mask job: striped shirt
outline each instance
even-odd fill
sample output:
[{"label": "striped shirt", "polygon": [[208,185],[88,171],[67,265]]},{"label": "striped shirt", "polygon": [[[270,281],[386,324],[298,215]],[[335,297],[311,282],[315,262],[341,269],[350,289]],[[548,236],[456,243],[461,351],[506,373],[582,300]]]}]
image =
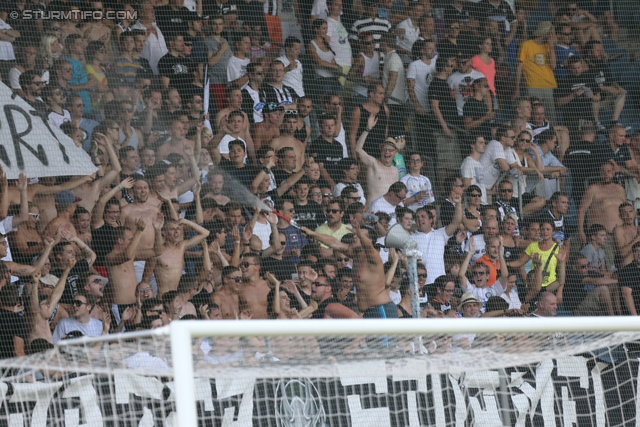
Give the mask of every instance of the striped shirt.
[{"label": "striped shirt", "polygon": [[376,48],[379,48],[379,42],[381,35],[390,31],[392,26],[390,21],[386,19],[378,17],[374,19],[367,17],[363,17],[360,19],[355,21],[350,32],[350,38],[353,40],[358,40],[359,35],[364,32],[371,32],[376,43]]}]

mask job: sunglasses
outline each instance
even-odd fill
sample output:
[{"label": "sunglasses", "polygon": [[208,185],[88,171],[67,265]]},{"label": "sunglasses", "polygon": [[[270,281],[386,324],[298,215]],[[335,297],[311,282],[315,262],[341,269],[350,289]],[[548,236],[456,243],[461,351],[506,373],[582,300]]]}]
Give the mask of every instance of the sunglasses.
[{"label": "sunglasses", "polygon": [[293,115],[297,116],[298,115],[298,111],[296,110],[285,110],[285,115]]},{"label": "sunglasses", "polygon": [[325,283],[317,282],[313,282],[312,285],[315,286],[319,287],[320,286],[329,286],[329,284]]},{"label": "sunglasses", "polygon": [[243,262],[238,265],[241,267],[248,268],[249,266],[254,265],[256,265],[248,262]]},{"label": "sunglasses", "polygon": [[242,282],[242,278],[240,277],[229,277],[229,279],[235,281],[233,282],[238,283]]},{"label": "sunglasses", "polygon": [[347,262],[351,259],[347,257],[339,257],[335,259],[337,260],[335,261],[342,262]]},{"label": "sunglasses", "polygon": [[151,312],[158,313],[158,315],[160,315],[165,313],[168,312],[163,309],[159,309],[161,310],[148,310]]},{"label": "sunglasses", "polygon": [[427,278],[427,274],[418,274],[418,276],[417,274],[418,278]]},{"label": "sunglasses", "polygon": [[329,213],[336,214],[341,212],[341,210],[339,209],[327,209],[327,213]]},{"label": "sunglasses", "polygon": [[81,306],[86,304],[87,303],[79,300],[73,300],[73,303],[72,304],[77,307],[81,307]]},{"label": "sunglasses", "polygon": [[499,191],[503,193],[509,193],[513,192],[513,189],[500,189]]},{"label": "sunglasses", "polygon": [[333,197],[333,194],[329,193],[323,193],[322,196],[325,197]]},{"label": "sunglasses", "polygon": [[524,142],[529,143],[532,141],[529,139],[523,138],[519,138],[518,141],[520,142]]},{"label": "sunglasses", "polygon": [[469,194],[469,197],[480,197],[483,195],[476,193],[472,193],[474,194]]}]

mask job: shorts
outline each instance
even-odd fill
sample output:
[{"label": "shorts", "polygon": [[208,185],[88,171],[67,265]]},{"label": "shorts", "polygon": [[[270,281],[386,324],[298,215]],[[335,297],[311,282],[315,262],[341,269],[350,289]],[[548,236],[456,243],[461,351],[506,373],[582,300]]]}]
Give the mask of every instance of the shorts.
[{"label": "shorts", "polygon": [[398,311],[397,306],[391,301],[383,305],[373,306],[368,308],[364,313],[363,318],[377,319],[392,318],[398,318]]},{"label": "shorts", "polygon": [[450,137],[439,131],[434,132],[436,142],[437,168],[455,171],[459,173],[462,160],[461,152],[459,144],[457,140],[456,132],[452,131],[453,136]]},{"label": "shorts", "polygon": [[587,295],[573,312],[573,316],[605,316],[607,313],[603,308],[598,297],[598,293],[594,290],[588,293]]}]

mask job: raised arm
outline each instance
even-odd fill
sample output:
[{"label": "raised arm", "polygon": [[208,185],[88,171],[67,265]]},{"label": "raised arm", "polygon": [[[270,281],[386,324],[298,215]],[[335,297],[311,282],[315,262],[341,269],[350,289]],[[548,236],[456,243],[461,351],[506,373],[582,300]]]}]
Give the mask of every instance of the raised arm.
[{"label": "raised arm", "polygon": [[121,165],[117,154],[111,143],[105,138],[107,137],[103,135],[103,139],[95,138],[96,142],[101,146],[105,147],[109,157],[109,162],[112,168],[104,176],[96,181],[99,191],[100,192],[114,181],[119,175],[121,171]]},{"label": "raised arm", "polygon": [[95,252],[93,252],[90,247],[76,235],[72,235],[69,227],[61,227],[59,231],[60,235],[63,239],[76,244],[80,250],[82,255],[89,265],[90,266],[95,262],[96,256]]},{"label": "raised arm", "polygon": [[199,169],[195,157],[193,148],[185,146],[185,153],[187,154],[188,160],[190,167],[191,177],[176,187],[177,194],[180,195],[191,189],[196,182],[199,182],[200,175],[199,174]]},{"label": "raised arm", "polygon": [[18,264],[14,262],[10,261],[6,261],[7,266],[13,275],[22,277],[29,276],[42,269],[45,263],[48,258],[51,251],[56,242],[51,238],[44,238],[45,245],[44,250],[40,256],[35,264],[31,265],[26,265]]},{"label": "raised arm", "polygon": [[136,250],[142,236],[142,233],[147,226],[148,220],[146,217],[140,217],[136,224],[136,229],[133,234],[133,236],[129,244],[123,252],[113,252],[113,251],[106,255],[105,260],[105,266],[110,266],[119,265],[134,259],[136,254]]},{"label": "raised arm", "polygon": [[311,164],[315,163],[314,157],[308,157],[305,162],[302,168],[294,173],[290,176],[282,183],[277,187],[277,192],[279,196],[282,196],[288,192],[290,188],[294,186],[305,174],[306,170]]},{"label": "raised arm", "polygon": [[[470,262],[475,250],[474,237],[472,236],[469,241],[469,250],[464,259],[460,267],[458,276],[460,285],[465,289],[467,283],[472,283],[467,279],[466,275]],[[476,285],[470,284],[474,287]]]},{"label": "raised arm", "polygon": [[184,248],[188,249],[197,245],[198,245],[208,237],[210,232],[203,227],[193,222],[183,218],[178,221],[182,226],[186,225],[193,230],[197,232],[197,235],[184,242]]},{"label": "raised arm", "polygon": [[67,279],[70,272],[76,264],[76,259],[68,260],[64,270],[52,292],[48,299],[49,305],[49,311],[48,315],[51,316],[62,296],[65,288]]},{"label": "raised arm", "polygon": [[500,245],[499,249],[500,275],[498,279],[502,285],[503,289],[506,289],[508,281],[509,271],[504,257],[503,248],[504,248],[503,241],[503,237],[499,236]]},{"label": "raised arm", "polygon": [[19,215],[12,218],[12,227],[16,227],[28,220],[29,212],[28,204],[28,200],[27,185],[28,181],[27,176],[20,172],[18,180],[17,185],[20,195],[20,211]]},{"label": "raised arm", "polygon": [[109,200],[116,196],[117,193],[125,189],[129,189],[133,187],[134,182],[133,178],[126,178],[118,184],[118,186],[114,187],[102,196],[100,198],[94,207],[92,213],[91,226],[92,230],[98,229],[104,225],[104,212],[106,204]]},{"label": "raised arm", "polygon": [[589,186],[584,194],[579,207],[578,212],[578,229],[579,239],[581,243],[586,244],[587,240],[586,235],[584,230],[584,226],[586,214],[590,207],[593,201],[594,193],[594,186]]},{"label": "raised arm", "polygon": [[397,268],[398,262],[398,255],[395,248],[389,248],[389,259],[392,263],[392,264],[385,276],[385,283],[388,287],[392,282]]},{"label": "raised arm", "polygon": [[351,225],[354,234],[359,238],[361,244],[361,248],[363,249],[368,262],[371,264],[377,264],[382,262],[379,253],[375,248],[370,238],[362,232],[362,230],[357,222]]},{"label": "raised arm", "polygon": [[376,159],[371,156],[364,151],[363,147],[366,140],[369,134],[372,129],[377,123],[378,119],[374,114],[370,114],[367,122],[367,126],[363,132],[358,139],[356,146],[356,153],[364,165],[370,167],[376,165]]},{"label": "raised arm", "polygon": [[264,250],[262,256],[264,258],[270,257],[272,254],[277,252],[281,247],[279,235],[279,231],[276,225],[277,221],[277,217],[273,213],[269,213],[266,217],[271,229],[270,243],[270,247]]},{"label": "raised arm", "polygon": [[535,299],[542,287],[543,275],[543,268],[540,255],[537,253],[533,255],[534,270],[535,272],[533,282],[532,284],[527,283],[527,291],[524,302],[528,303]]},{"label": "raised arm", "polygon": [[331,248],[340,252],[346,252],[350,249],[348,245],[338,240],[331,236],[326,235],[317,233],[305,227],[301,227],[301,231],[307,236],[315,239],[321,243]]},{"label": "raised arm", "polygon": [[445,227],[445,231],[448,237],[452,237],[457,230],[462,221],[463,216],[462,211],[462,197],[458,194],[453,194],[451,201],[456,204],[455,206],[454,215],[452,220],[450,224]]}]

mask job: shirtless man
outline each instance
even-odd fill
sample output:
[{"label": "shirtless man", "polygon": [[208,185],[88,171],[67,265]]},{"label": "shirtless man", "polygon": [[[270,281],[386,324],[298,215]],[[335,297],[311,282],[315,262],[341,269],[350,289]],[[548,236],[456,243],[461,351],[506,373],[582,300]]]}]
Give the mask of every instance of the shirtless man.
[{"label": "shirtless man", "polygon": [[212,197],[219,205],[223,206],[227,204],[230,200],[227,196],[223,195],[222,192],[224,185],[224,175],[218,170],[209,173],[208,182],[210,190]]},{"label": "shirtless man", "polygon": [[260,277],[260,256],[256,253],[251,252],[243,255],[242,260],[240,264],[240,268],[242,272],[243,283],[239,293],[242,312],[246,310],[253,313],[253,319],[268,319],[267,308],[267,299],[270,289],[266,281]]},{"label": "shirtless man", "polygon": [[77,207],[72,218],[72,222],[76,230],[78,236],[85,244],[90,245],[92,240],[91,223],[91,214],[85,209],[81,207]]},{"label": "shirtless man", "polygon": [[[166,221],[163,228],[162,235],[165,240],[161,253],[154,258],[155,265],[154,270],[158,287],[158,296],[161,297],[165,293],[171,290],[176,290],[184,269],[184,255],[185,251],[201,243],[209,235],[209,231],[191,221],[182,218],[177,221]],[[197,232],[197,235],[185,241],[184,237],[183,224]]]},{"label": "shirtless man", "polygon": [[356,152],[362,163],[366,166],[367,188],[367,201],[370,202],[380,198],[392,184],[398,181],[399,177],[398,169],[392,163],[394,158],[398,151],[398,147],[387,140],[381,144],[381,154],[379,159],[375,159],[364,151],[363,147],[369,132],[366,129],[373,129],[377,122],[377,117],[371,113],[368,119],[365,131],[361,134],[357,142],[356,148]]},{"label": "shirtless man", "polygon": [[[158,190],[158,193],[169,199],[177,199],[179,196],[188,191],[198,182],[198,178],[200,177],[197,163],[195,159],[193,148],[187,146],[185,149],[185,154],[184,158],[179,165],[169,164],[164,173],[164,191]],[[191,177],[182,182],[178,181],[178,175],[177,166],[183,168],[189,165],[191,172]]]},{"label": "shirtless man", "polygon": [[264,106],[262,110],[264,119],[262,122],[253,124],[252,127],[251,132],[254,138],[254,145],[256,150],[265,145],[269,145],[271,141],[280,135],[280,129],[284,114],[284,106],[273,103]]},{"label": "shirtless man", "polygon": [[[62,274],[50,295],[39,295],[39,285],[41,276],[40,269],[32,274],[31,293],[29,301],[29,307],[26,308],[26,314],[25,319],[28,325],[28,336],[27,343],[31,342],[35,339],[40,338],[44,339],[53,344],[53,338],[51,329],[49,324],[49,320],[53,314],[63,293],[69,273],[75,265],[76,259],[69,259],[66,263],[65,269]],[[25,285],[25,293],[29,287]]]},{"label": "shirtless man", "polygon": [[187,145],[194,146],[194,142],[190,140],[186,139],[186,127],[178,117],[174,117],[171,121],[168,132],[171,139],[159,147],[157,148],[156,157],[157,162],[164,160],[170,153],[176,153],[181,155],[186,158],[185,146]]},{"label": "shirtless man", "polygon": [[103,134],[95,133],[93,135],[96,145],[104,150],[108,153],[111,169],[101,178],[86,182],[82,184],[73,190],[74,195],[78,198],[83,199],[77,204],[91,212],[99,199],[103,190],[111,184],[114,180],[118,178],[122,168],[117,155],[110,141]]},{"label": "shirtless man", "polygon": [[77,232],[74,226],[71,222],[71,219],[75,212],[77,204],[81,200],[75,197],[71,191],[66,190],[59,193],[55,196],[55,204],[57,212],[57,216],[50,222],[42,233],[43,237],[53,237],[56,233],[58,229],[63,228],[69,229],[72,235],[76,236]]},{"label": "shirtless man", "polygon": [[632,204],[625,202],[618,207],[619,215],[622,221],[622,224],[615,227],[614,232],[614,238],[617,251],[620,259],[618,269],[619,269],[633,262],[633,257],[632,248],[635,243],[640,241],[640,227],[635,225],[635,221],[637,213]]},{"label": "shirtless man", "polygon": [[[143,176],[134,176],[136,180],[132,188],[131,195],[134,202],[122,207],[120,219],[121,223],[130,230],[136,230],[136,224],[141,217],[156,219],[160,213],[160,209],[156,206],[149,203],[149,194],[150,192],[148,183]],[[146,227],[142,233],[142,236],[137,250],[141,252],[153,248],[156,237],[154,231],[151,227]],[[134,262],[136,274],[136,283],[142,281],[142,276],[144,271],[145,261],[140,260]],[[152,280],[152,286],[155,286],[155,280]]]},{"label": "shirtless man", "polygon": [[[88,44],[93,41],[99,41],[103,43],[106,50],[105,62],[111,62],[115,59],[112,51],[111,34],[111,30],[105,23],[110,21],[99,18],[90,21],[82,27],[84,41]],[[91,10],[104,11],[103,4],[101,1],[91,1]]]},{"label": "shirtless man", "polygon": [[300,170],[304,164],[305,158],[305,153],[306,145],[294,137],[294,133],[297,125],[297,115],[287,112],[280,130],[280,135],[272,140],[269,145],[277,152],[281,148],[288,146],[293,148],[296,155],[296,165],[295,170]]},{"label": "shirtless man", "polygon": [[614,173],[614,166],[610,163],[603,163],[600,168],[600,172],[601,182],[590,185],[587,189],[582,199],[578,212],[578,230],[580,242],[587,243],[585,232],[592,224],[602,224],[606,229],[608,236],[604,249],[606,266],[610,270],[615,264],[615,248],[613,230],[622,223],[620,216],[616,213],[620,205],[626,201],[626,196],[624,188],[620,185],[613,182]]},{"label": "shirtless man", "polygon": [[357,300],[358,308],[364,314],[363,318],[398,318],[397,306],[390,299],[389,292],[386,288],[383,264],[379,254],[373,245],[371,241],[357,224],[351,224],[354,232],[353,243],[349,244],[343,243],[332,237],[315,232],[302,227],[304,233],[335,250],[346,254],[353,259],[354,283],[358,296]]},{"label": "shirtless man", "polygon": [[247,142],[244,138],[243,133],[243,129],[246,124],[245,121],[246,114],[238,109],[229,113],[225,121],[219,126],[218,131],[214,137],[210,142],[208,148],[209,152],[214,153],[219,152],[220,156],[228,160],[229,158],[229,142],[236,140],[240,140],[244,142],[250,158],[255,161],[255,154],[253,146],[253,140],[251,140],[252,145],[247,145]]},{"label": "shirtless man", "polygon": [[213,294],[211,298],[211,302],[217,304],[220,308],[223,319],[235,319],[239,313],[239,296],[242,279],[242,273],[238,267],[232,266],[227,266],[222,269],[222,287]]},{"label": "shirtless man", "polygon": [[224,126],[227,122],[229,114],[234,111],[241,111],[244,118],[240,132],[240,136],[245,142],[249,141],[251,146],[253,146],[253,140],[250,131],[250,122],[246,113],[241,110],[242,104],[242,89],[232,86],[227,91],[227,100],[228,106],[217,113],[215,117],[215,125],[217,129]]},{"label": "shirtless man", "polygon": [[[34,203],[39,209],[40,213],[40,218],[37,225],[38,232],[42,233],[46,226],[58,215],[55,206],[55,195],[60,192],[66,190],[71,190],[93,180],[96,176],[82,176],[60,185],[54,185],[56,178],[54,177],[39,178],[39,183],[27,185],[27,200]],[[1,166],[0,167],[0,176],[2,176],[1,192],[2,202],[7,204],[7,210],[9,205],[20,205],[20,191],[17,185],[9,186]],[[17,184],[17,180],[12,181]]]},{"label": "shirtless man", "polygon": [[106,297],[113,305],[113,311],[118,320],[128,306],[137,307],[136,287],[138,283],[134,263],[134,259],[149,258],[160,253],[162,241],[160,231],[163,221],[154,221],[153,226],[156,236],[154,249],[140,250],[139,246],[145,230],[148,226],[149,221],[147,217],[142,216],[137,219],[134,232],[124,227],[118,227],[115,231],[115,243],[112,250],[105,258],[105,265],[110,279],[105,290]]}]

